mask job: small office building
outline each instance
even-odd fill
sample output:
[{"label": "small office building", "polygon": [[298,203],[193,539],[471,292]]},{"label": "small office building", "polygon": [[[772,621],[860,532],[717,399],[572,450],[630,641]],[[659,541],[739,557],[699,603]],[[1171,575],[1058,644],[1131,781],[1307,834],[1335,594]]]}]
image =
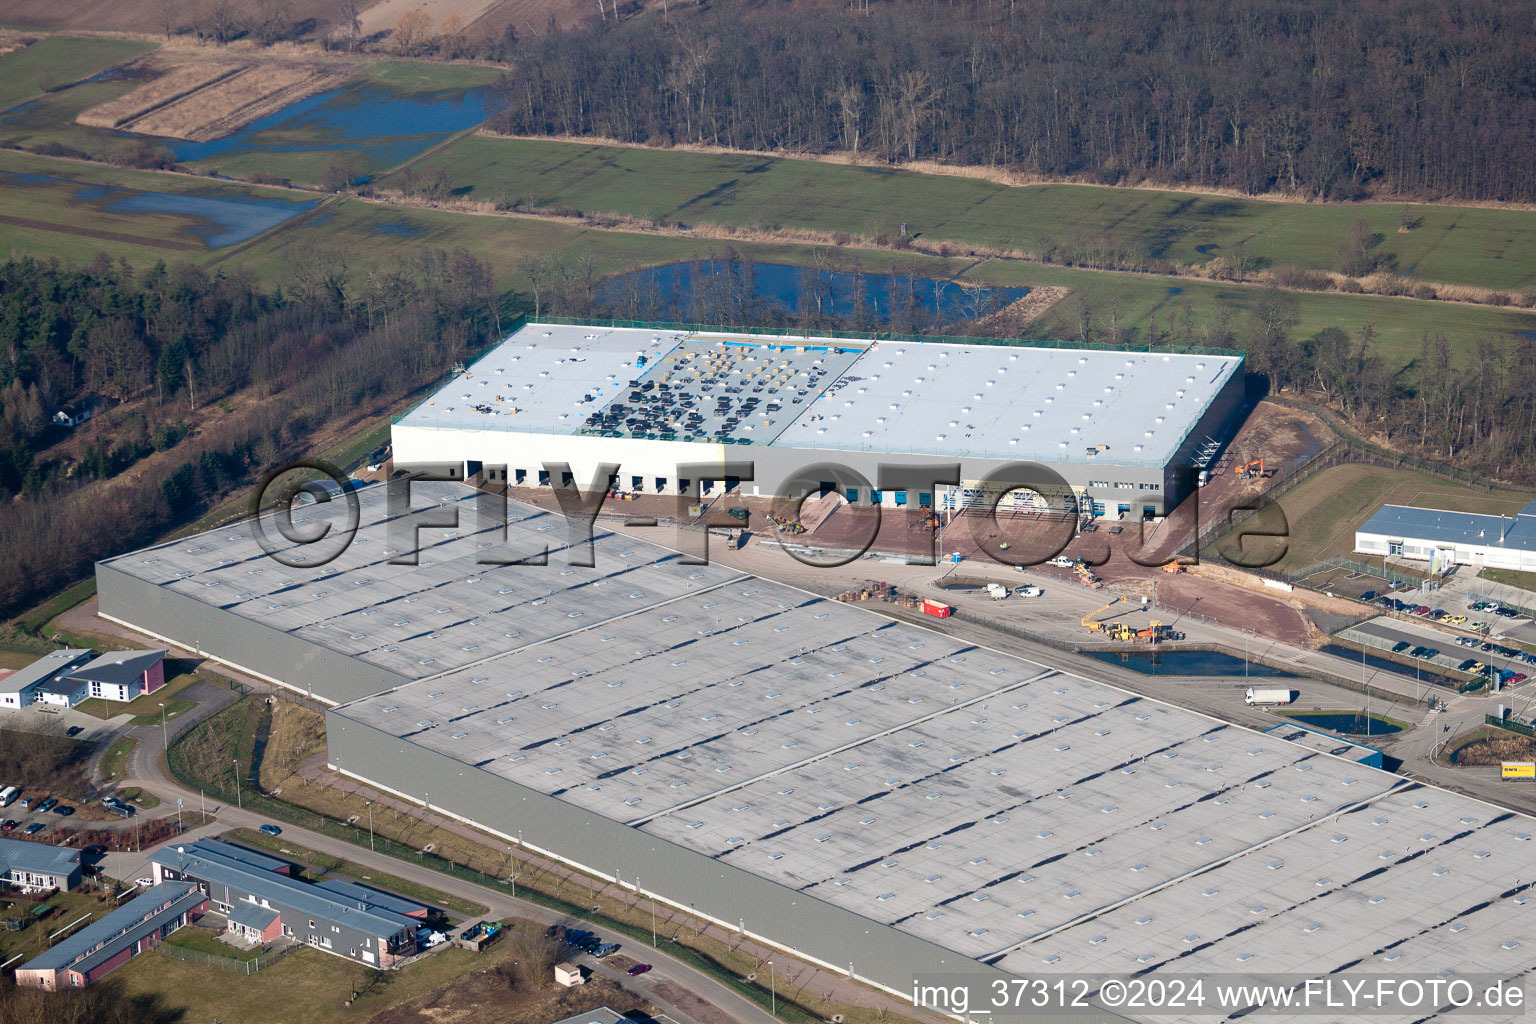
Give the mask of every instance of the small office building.
[{"label": "small office building", "polygon": [[49,653],[0,681],[0,709],[18,709],[27,707],[38,701],[40,688],[45,684],[66,673],[89,662],[93,652],[86,649],[66,649]]},{"label": "small office building", "polygon": [[126,702],[156,691],[164,685],[164,658],[167,651],[161,650],[119,651],[106,653],[69,673],[70,677],[85,684],[90,697]]},{"label": "small office building", "polygon": [[71,890],[79,886],[81,879],[80,851],[44,843],[0,838],[0,885],[28,891]]},{"label": "small office building", "polygon": [[1430,563],[1431,571],[1442,571],[1454,565],[1536,572],[1536,500],[1513,516],[1490,515],[1392,505],[1384,505],[1356,530],[1355,552],[1393,559],[1408,559]]}]

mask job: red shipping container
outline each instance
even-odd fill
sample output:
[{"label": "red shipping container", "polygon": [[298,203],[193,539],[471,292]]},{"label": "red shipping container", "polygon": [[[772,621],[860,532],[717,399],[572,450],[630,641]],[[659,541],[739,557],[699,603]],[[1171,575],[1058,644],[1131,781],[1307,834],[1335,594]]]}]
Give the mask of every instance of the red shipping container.
[{"label": "red shipping container", "polygon": [[950,617],[953,613],[953,609],[950,605],[929,599],[924,599],[921,610],[925,613],[940,618]]}]

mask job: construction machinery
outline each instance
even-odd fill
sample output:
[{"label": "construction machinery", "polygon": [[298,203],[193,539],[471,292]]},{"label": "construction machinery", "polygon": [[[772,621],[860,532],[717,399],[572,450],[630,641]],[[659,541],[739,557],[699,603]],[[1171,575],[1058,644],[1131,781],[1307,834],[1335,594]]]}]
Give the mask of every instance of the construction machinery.
[{"label": "construction machinery", "polygon": [[1073,564],[1074,571],[1078,574],[1080,584],[1095,589],[1104,587],[1103,580],[1093,572],[1086,562],[1079,560]]},{"label": "construction machinery", "polygon": [[1106,604],[1084,616],[1081,621],[1083,627],[1092,633],[1105,632],[1112,626],[1118,627],[1120,624],[1107,624],[1097,621],[1097,617],[1121,601],[1122,597],[1117,596]]},{"label": "construction machinery", "polygon": [[1136,632],[1136,640],[1156,644],[1166,641],[1183,640],[1185,634],[1158,620],[1152,620],[1149,626]]},{"label": "construction machinery", "polygon": [[1183,573],[1187,571],[1185,566],[1177,562],[1168,562],[1161,567],[1163,572],[1171,574],[1176,574]]},{"label": "construction machinery", "polygon": [[1258,458],[1238,468],[1236,474],[1239,478],[1248,479],[1259,479],[1266,476],[1264,458]]}]

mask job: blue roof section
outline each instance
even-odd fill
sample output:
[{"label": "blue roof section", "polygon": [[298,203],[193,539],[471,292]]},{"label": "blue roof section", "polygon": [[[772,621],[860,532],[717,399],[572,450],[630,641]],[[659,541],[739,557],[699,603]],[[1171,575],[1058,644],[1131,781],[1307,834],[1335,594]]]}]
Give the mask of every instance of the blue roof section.
[{"label": "blue roof section", "polygon": [[0,872],[22,870],[40,874],[63,876],[79,871],[79,851],[44,843],[0,838]]},{"label": "blue roof section", "polygon": [[243,846],[214,839],[203,839],[190,844],[185,844],[185,848],[189,853],[194,851],[203,856],[221,858],[236,865],[243,866],[259,871],[278,872],[292,867],[291,862]]},{"label": "blue roof section", "polygon": [[177,916],[206,899],[191,883],[176,881],[154,886],[97,921],[66,938],[18,969],[88,970],[104,959],[108,959],[161,925],[167,917]]},{"label": "blue roof section", "polygon": [[1357,529],[1358,533],[1376,534],[1394,538],[1426,540],[1437,543],[1502,547],[1510,549],[1536,551],[1536,501],[1515,517],[1463,513],[1386,504]]},{"label": "blue roof section", "polygon": [[1520,511],[1519,515],[1524,516],[1536,517],[1536,499],[1534,499]]},{"label": "blue roof section", "polygon": [[404,930],[415,930],[422,923],[368,901],[341,896],[289,876],[255,868],[228,855],[224,850],[230,845],[208,839],[189,844],[163,846],[150,857],[152,862],[208,884],[210,894],[221,897],[222,902],[234,903],[236,899],[226,899],[216,887],[226,887],[231,897],[236,893],[253,895],[314,918],[349,927],[363,933],[388,938]]},{"label": "blue roof section", "polygon": [[316,887],[349,899],[364,901],[402,915],[408,916],[433,910],[429,905],[414,901],[358,883],[340,879],[332,879],[316,882]]}]

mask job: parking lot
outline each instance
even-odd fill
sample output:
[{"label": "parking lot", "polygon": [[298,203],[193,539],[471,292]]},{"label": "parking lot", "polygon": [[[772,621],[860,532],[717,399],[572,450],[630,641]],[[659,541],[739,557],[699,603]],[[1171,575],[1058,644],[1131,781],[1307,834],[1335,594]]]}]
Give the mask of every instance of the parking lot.
[{"label": "parking lot", "polygon": [[[1527,676],[1536,675],[1536,654],[1529,663],[1523,653],[1512,657],[1493,650],[1483,651],[1480,646],[1487,641],[1479,641],[1473,646],[1459,645],[1456,640],[1456,635],[1447,630],[1394,617],[1377,617],[1338,634],[1343,638],[1360,640],[1374,647],[1393,650],[1399,645],[1408,645],[1395,652],[1407,657],[1414,647],[1425,647],[1437,650],[1437,654],[1422,661],[1436,670],[1457,669],[1469,659],[1498,669]],[[1522,680],[1509,685],[1518,685]]]}]

